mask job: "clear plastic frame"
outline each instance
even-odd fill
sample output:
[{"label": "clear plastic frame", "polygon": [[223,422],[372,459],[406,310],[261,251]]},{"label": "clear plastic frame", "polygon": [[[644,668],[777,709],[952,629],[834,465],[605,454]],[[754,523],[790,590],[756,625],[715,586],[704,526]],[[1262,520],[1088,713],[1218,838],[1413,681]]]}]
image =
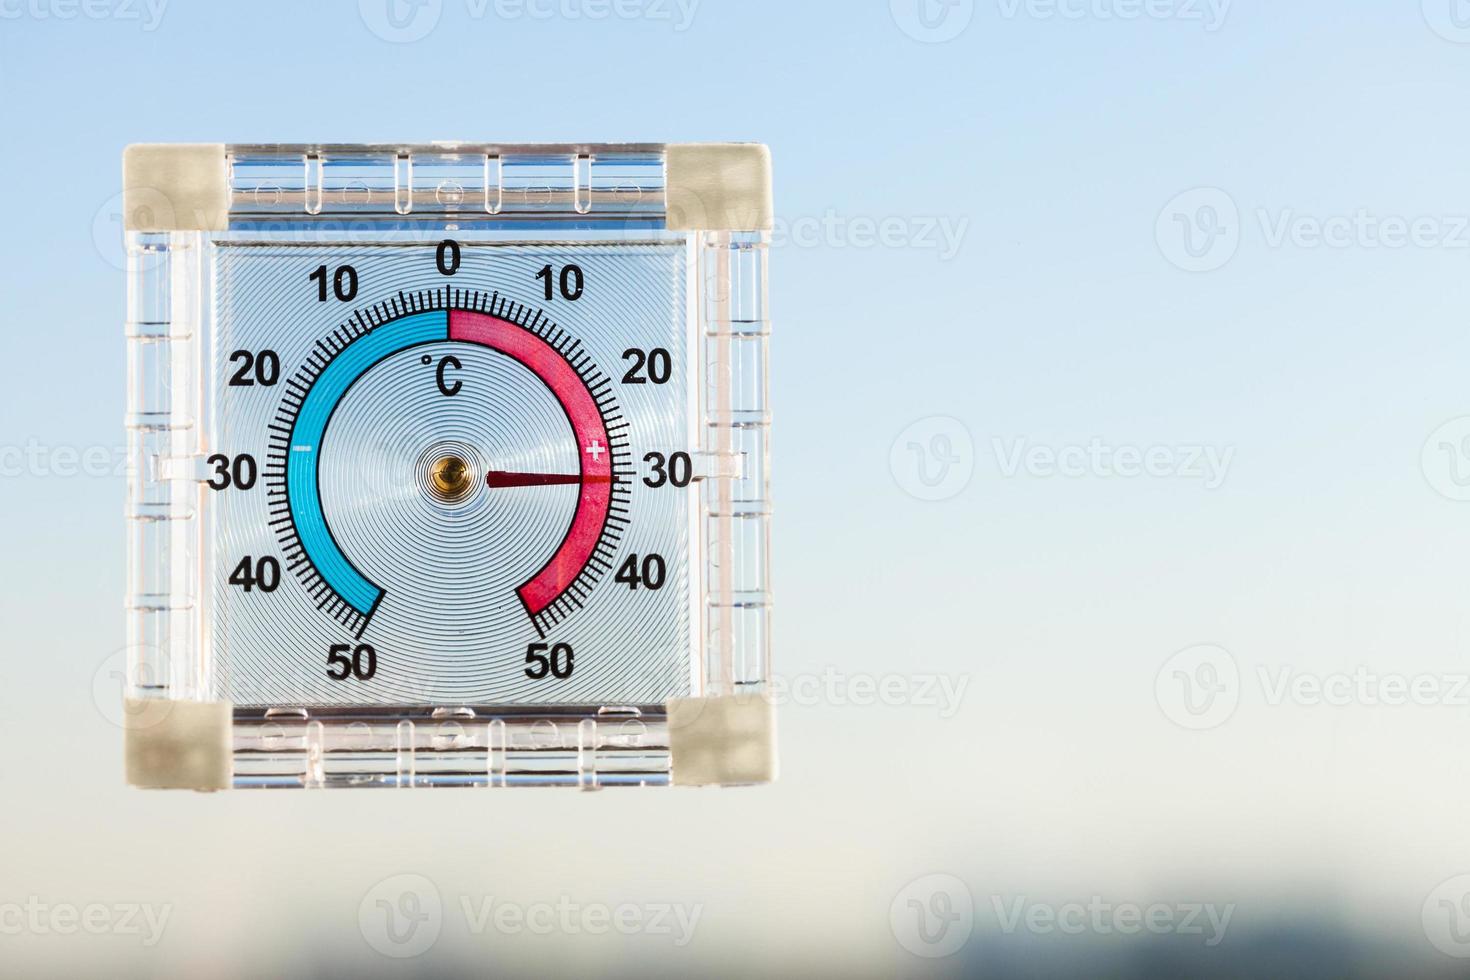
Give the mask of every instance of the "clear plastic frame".
[{"label": "clear plastic frame", "polygon": [[128,779],[139,786],[193,788],[385,786],[642,785],[764,782],[774,777],[773,719],[766,697],[770,649],[767,245],[770,177],[765,149],[756,145],[438,146],[135,146],[125,158],[129,455]]}]

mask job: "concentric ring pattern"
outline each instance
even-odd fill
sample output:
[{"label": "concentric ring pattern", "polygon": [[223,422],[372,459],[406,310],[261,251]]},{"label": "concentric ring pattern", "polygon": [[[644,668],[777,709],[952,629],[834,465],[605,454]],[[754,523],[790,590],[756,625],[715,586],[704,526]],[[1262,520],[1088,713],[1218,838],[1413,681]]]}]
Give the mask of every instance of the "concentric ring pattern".
[{"label": "concentric ring pattern", "polygon": [[[483,637],[524,631],[527,614],[515,590],[537,572],[560,542],[576,506],[577,486],[563,485],[489,489],[483,475],[491,469],[576,474],[578,463],[561,405],[535,377],[504,354],[469,345],[445,343],[407,349],[378,364],[347,393],[334,414],[318,471],[326,518],[338,545],[386,595],[371,623],[372,634],[388,649],[415,646],[437,676],[472,676],[486,670],[477,653],[484,649]],[[457,451],[481,477],[463,503],[444,504],[424,484],[424,459],[445,451]],[[452,398],[440,393],[433,376],[440,357],[453,356],[464,366],[455,373],[463,385]]]},{"label": "concentric ring pattern", "polygon": [[[656,243],[537,246],[465,242],[462,266],[451,281],[436,271],[433,245],[300,247],[254,242],[223,248],[216,306],[220,344],[216,405],[207,430],[212,444],[257,455],[272,478],[255,491],[212,494],[208,500],[216,575],[209,606],[219,671],[216,693],[239,704],[456,702],[653,703],[688,690],[695,609],[689,555],[696,511],[687,491],[651,490],[640,478],[644,453],[688,448],[692,410],[681,245]],[[508,320],[549,329],[598,389],[608,435],[621,444],[616,504],[606,510],[620,515],[587,585],[538,629],[517,589],[538,573],[568,537],[583,487],[569,478],[586,468],[565,404],[525,362],[489,346],[429,335],[354,364],[350,383],[334,385],[329,412],[318,427],[285,425],[289,433],[314,432],[310,445],[289,445],[295,493],[315,497],[328,538],[364,585],[382,594],[359,623],[337,615],[297,578],[279,519],[285,472],[281,419],[296,420],[315,380],[356,346],[352,316],[369,309],[364,336],[411,309],[474,307],[495,303]],[[230,388],[227,353],[268,349],[278,353],[286,380],[270,388]],[[331,681],[323,668],[330,644],[372,643],[379,669],[369,681]],[[300,285],[314,266],[352,264],[361,290],[351,304],[326,304]],[[543,265],[570,262],[583,269],[588,288],[576,304],[545,304],[535,275]],[[677,362],[669,384],[620,385],[629,348],[666,348]],[[281,585],[270,594],[244,593],[227,579],[242,555],[275,555],[283,565]],[[447,453],[466,461],[475,482],[462,500],[444,500],[427,486],[429,463]],[[565,642],[575,650],[576,671],[565,679],[531,678],[525,673],[528,645]],[[661,590],[633,589],[613,581],[614,563],[654,552],[666,560],[669,578]],[[362,605],[376,593],[363,591],[341,606]],[[558,477],[540,482],[516,481],[524,474]],[[307,493],[300,473],[315,473]]]}]

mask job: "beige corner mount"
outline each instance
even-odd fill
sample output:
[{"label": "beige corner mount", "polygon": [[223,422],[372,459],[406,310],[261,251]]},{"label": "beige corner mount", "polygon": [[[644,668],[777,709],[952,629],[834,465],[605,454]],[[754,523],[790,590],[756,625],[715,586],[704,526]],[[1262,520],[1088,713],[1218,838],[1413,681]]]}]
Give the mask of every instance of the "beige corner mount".
[{"label": "beige corner mount", "polygon": [[229,195],[227,158],[224,144],[132,144],[123,153],[123,216],[125,231],[216,231],[228,228]]},{"label": "beige corner mount", "polygon": [[668,145],[666,149],[666,226],[672,230],[747,231],[751,232],[771,230],[773,222],[771,165],[769,149],[761,143],[687,143]]},{"label": "beige corner mount", "polygon": [[126,780],[130,784],[141,788],[211,790],[229,789],[232,783],[232,705],[227,702],[195,702],[128,699],[125,704],[128,721],[125,750]]},{"label": "beige corner mount", "polygon": [[667,704],[672,780],[673,784],[682,786],[755,784],[773,782],[777,775],[776,766],[774,708],[767,699],[756,697],[723,696],[719,697],[670,699]]}]

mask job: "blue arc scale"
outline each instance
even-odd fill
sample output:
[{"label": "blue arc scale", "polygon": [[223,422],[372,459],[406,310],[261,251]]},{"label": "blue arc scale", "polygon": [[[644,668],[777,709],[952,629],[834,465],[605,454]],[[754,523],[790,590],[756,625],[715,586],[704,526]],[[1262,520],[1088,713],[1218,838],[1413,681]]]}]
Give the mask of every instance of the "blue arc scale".
[{"label": "blue arc scale", "polygon": [[322,454],[331,450],[330,423],[335,410],[354,383],[384,359],[417,345],[448,342],[478,344],[512,357],[540,379],[561,404],[579,449],[580,472],[566,481],[579,484],[578,502],[566,533],[539,571],[515,590],[540,634],[575,609],[612,557],[624,518],[612,503],[626,494],[614,463],[626,457],[626,425],[615,412],[610,383],[579,350],[578,344],[540,314],[497,297],[465,296],[450,307],[446,294],[436,291],[392,301],[359,313],[345,325],[346,341],[332,339],[319,343],[301,373],[290,383],[273,431],[268,478],[278,490],[273,515],[291,569],[302,579],[319,605],[361,636],[386,593],[366,577],[343,551],[330,530],[320,493],[319,469]]}]

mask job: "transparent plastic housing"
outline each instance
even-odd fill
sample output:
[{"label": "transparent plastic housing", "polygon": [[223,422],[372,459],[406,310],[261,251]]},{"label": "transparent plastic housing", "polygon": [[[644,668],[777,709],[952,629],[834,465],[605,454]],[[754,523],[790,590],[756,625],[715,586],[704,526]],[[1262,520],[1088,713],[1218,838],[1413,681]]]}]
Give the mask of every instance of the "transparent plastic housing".
[{"label": "transparent plastic housing", "polygon": [[[770,672],[768,314],[765,282],[768,234],[668,229],[665,212],[665,152],[659,144],[614,147],[514,147],[228,146],[229,228],[221,231],[127,232],[128,452],[128,697],[144,701],[229,703],[234,787],[661,785],[670,782],[670,742],[664,698],[764,694]],[[218,488],[217,456],[233,459],[240,447],[218,443],[241,425],[230,378],[233,330],[226,252],[250,242],[289,250],[300,269],[337,264],[342,247],[427,247],[448,239],[499,257],[533,249],[663,249],[677,256],[665,266],[681,281],[621,284],[633,295],[650,290],[682,298],[674,320],[684,326],[669,360],[686,371],[678,441],[629,447],[635,466],[650,452],[688,454],[687,482],[676,506],[640,519],[676,525],[688,551],[678,578],[682,650],[660,649],[665,673],[636,675],[647,697],[598,696],[481,699],[444,697],[429,676],[422,697],[324,696],[306,686],[283,697],[238,699],[277,657],[320,663],[335,629],[323,620],[321,649],[295,649],[288,629],[275,641],[222,641],[224,577],[235,562],[229,492],[269,493],[265,480],[248,491]],[[546,303],[538,283],[526,280],[517,303]],[[629,363],[600,363],[611,383],[626,380]],[[308,281],[300,275],[268,288],[302,289]],[[275,589],[301,588],[287,567]],[[302,399],[302,393],[282,383],[280,397]],[[616,586],[610,569],[595,588]]]}]

